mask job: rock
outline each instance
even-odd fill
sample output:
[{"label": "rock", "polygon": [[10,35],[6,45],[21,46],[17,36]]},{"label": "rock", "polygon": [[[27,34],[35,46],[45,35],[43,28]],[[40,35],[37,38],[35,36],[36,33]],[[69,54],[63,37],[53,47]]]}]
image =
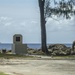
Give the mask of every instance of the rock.
[{"label": "rock", "polygon": [[67,47],[63,44],[53,44],[49,45],[48,49],[50,53],[50,54],[55,55],[67,55],[71,54],[71,48],[69,47]]},{"label": "rock", "polygon": [[51,44],[50,46],[49,44],[49,49],[53,48],[58,49],[66,48],[67,47],[63,44]]}]

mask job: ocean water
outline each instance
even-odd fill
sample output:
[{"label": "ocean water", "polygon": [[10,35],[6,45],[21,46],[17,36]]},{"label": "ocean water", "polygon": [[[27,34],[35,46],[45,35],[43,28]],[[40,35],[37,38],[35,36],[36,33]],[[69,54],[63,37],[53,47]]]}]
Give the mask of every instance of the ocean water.
[{"label": "ocean water", "polygon": [[[7,44],[4,43],[0,44],[0,51],[2,49],[11,50],[12,48],[12,44]],[[27,47],[35,49],[40,49],[41,48],[41,44],[27,44]],[[68,47],[72,47],[72,44],[64,44]],[[46,45],[49,46],[51,44]]]}]

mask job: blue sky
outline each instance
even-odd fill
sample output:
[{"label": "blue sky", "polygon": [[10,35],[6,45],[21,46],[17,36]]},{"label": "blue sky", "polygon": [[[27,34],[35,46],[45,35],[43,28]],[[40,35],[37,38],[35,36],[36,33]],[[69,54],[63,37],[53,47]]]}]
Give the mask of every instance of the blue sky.
[{"label": "blue sky", "polygon": [[[38,4],[38,0],[0,0],[0,42],[5,43],[12,43],[13,40],[12,39],[14,34],[22,34],[23,36],[23,42],[26,43],[39,43],[41,42],[41,38],[40,17]],[[56,17],[53,18],[55,18],[59,21],[56,21],[51,18],[48,19],[47,22],[46,26],[47,30],[47,43],[72,43],[75,38],[74,31],[75,33],[75,26],[74,22],[75,18],[73,17],[69,20],[63,19],[63,20]]]}]

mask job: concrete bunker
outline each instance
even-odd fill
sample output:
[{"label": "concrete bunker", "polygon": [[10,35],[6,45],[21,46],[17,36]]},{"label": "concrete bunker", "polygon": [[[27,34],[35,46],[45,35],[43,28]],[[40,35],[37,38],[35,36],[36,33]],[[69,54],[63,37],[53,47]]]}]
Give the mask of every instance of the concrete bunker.
[{"label": "concrete bunker", "polygon": [[15,34],[13,37],[12,52],[14,54],[18,54],[23,55],[27,53],[27,44],[23,44],[23,38],[21,34]]}]

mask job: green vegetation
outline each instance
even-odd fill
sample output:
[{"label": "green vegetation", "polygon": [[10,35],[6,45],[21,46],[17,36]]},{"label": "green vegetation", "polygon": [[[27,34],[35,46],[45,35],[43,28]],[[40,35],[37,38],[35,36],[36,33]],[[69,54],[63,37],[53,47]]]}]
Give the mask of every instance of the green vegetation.
[{"label": "green vegetation", "polygon": [[[45,58],[44,57],[48,55],[42,54],[41,54],[40,50],[38,54],[38,52],[34,52],[34,51],[30,53],[33,53],[29,56],[21,55],[7,54],[0,54],[0,58],[9,59],[34,59],[32,60],[39,59],[37,60],[41,59],[40,60],[45,59],[49,59],[53,60],[51,59],[56,60],[61,60],[66,59],[64,60],[69,59],[74,59],[75,61],[75,55],[57,55],[59,56],[55,55],[57,56],[53,55],[47,56],[52,58]],[[42,57],[43,57],[43,58],[42,58]]]},{"label": "green vegetation", "polygon": [[0,75],[9,75],[7,74],[2,73],[4,72],[0,72]]},{"label": "green vegetation", "polygon": [[71,59],[75,60],[75,55],[67,55],[65,56],[52,56],[53,58],[52,59],[60,60],[61,59],[68,60],[66,59],[70,59],[73,60]]},{"label": "green vegetation", "polygon": [[19,58],[33,58],[33,56],[29,56],[21,55],[9,54],[0,54],[0,58],[10,59]]}]

